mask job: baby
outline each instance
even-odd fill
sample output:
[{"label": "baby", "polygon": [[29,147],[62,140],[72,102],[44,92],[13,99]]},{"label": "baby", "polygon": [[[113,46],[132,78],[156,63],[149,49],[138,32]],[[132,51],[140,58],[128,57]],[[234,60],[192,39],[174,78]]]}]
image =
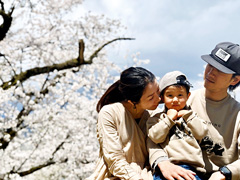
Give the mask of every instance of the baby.
[{"label": "baby", "polygon": [[[207,134],[207,126],[206,122],[198,117],[197,114],[192,111],[191,108],[186,105],[186,103],[190,95],[190,89],[191,85],[184,74],[178,71],[170,72],[163,76],[160,82],[161,99],[165,106],[163,111],[154,115],[154,116],[149,118],[147,122],[148,136],[154,143],[158,144],[167,152],[169,160],[173,163],[196,172],[195,179],[200,179],[200,174],[205,172],[204,166],[205,167],[202,155],[200,144],[202,140]],[[155,171],[154,177],[158,176],[162,176],[161,172]],[[158,162],[160,162],[162,158],[158,158]]]}]

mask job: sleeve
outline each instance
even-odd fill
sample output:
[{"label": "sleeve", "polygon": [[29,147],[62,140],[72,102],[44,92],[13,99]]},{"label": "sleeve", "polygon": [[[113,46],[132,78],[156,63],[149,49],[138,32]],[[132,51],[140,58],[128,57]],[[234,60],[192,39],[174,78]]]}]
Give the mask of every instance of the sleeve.
[{"label": "sleeve", "polygon": [[155,144],[150,138],[147,138],[147,146],[149,154],[149,162],[153,170],[157,167],[158,163],[162,161],[169,160],[167,154],[159,144]]},{"label": "sleeve", "polygon": [[201,142],[201,141],[207,134],[208,129],[207,126],[207,122],[197,116],[197,113],[196,113],[191,110],[192,111],[190,111],[182,117],[187,124],[187,126],[191,129],[193,136],[199,141],[197,142]]},{"label": "sleeve", "polygon": [[106,161],[108,168],[111,174],[122,179],[127,179],[131,180],[142,179],[141,175],[138,173],[134,171],[134,170],[127,161],[123,149],[121,141],[121,138],[117,130],[116,120],[116,116],[112,110],[112,112],[103,108],[101,109],[104,111],[100,111],[98,119],[98,130],[100,147],[101,149],[102,147],[104,160]]},{"label": "sleeve", "polygon": [[172,127],[175,124],[173,120],[172,120],[164,113],[158,113],[152,117],[150,117],[147,121],[147,130],[148,136],[153,142],[157,144],[160,143],[164,142],[169,133],[169,131]]},{"label": "sleeve", "polygon": [[239,134],[240,130],[240,112],[239,112],[237,117],[238,123],[239,121],[237,131],[238,132],[237,135],[238,136],[237,141],[238,159],[232,163],[228,164],[227,166],[232,173],[232,180],[239,180],[240,178],[240,132]]}]

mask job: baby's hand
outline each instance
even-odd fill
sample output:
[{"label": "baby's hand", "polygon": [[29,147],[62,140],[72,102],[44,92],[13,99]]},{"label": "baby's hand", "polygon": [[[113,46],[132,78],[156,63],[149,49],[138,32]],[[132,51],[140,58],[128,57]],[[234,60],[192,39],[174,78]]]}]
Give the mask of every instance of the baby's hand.
[{"label": "baby's hand", "polygon": [[178,112],[174,109],[169,109],[167,112],[168,117],[172,119],[173,120],[177,120],[178,116]]},{"label": "baby's hand", "polygon": [[189,112],[189,110],[180,110],[178,113],[178,118],[181,117]]}]

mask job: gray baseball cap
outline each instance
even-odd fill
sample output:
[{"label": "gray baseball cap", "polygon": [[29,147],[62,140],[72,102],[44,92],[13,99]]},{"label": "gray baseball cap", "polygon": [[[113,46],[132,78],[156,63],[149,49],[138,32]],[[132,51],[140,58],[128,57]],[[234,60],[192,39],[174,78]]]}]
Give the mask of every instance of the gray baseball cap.
[{"label": "gray baseball cap", "polygon": [[190,87],[192,87],[192,86],[187,79],[186,75],[179,71],[174,71],[167,73],[161,78],[159,86],[160,87],[160,91],[162,91],[167,87],[173,85],[186,85]]},{"label": "gray baseball cap", "polygon": [[223,42],[216,45],[216,47],[212,50],[211,54],[207,55],[202,55],[201,58],[205,61],[219,70],[227,74],[240,74],[240,48],[238,44],[236,44],[229,42]]}]

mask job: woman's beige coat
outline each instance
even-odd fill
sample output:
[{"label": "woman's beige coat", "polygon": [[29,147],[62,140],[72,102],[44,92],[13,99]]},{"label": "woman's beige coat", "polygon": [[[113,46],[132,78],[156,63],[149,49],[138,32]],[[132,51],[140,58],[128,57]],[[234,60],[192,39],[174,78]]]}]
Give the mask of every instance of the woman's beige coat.
[{"label": "woman's beige coat", "polygon": [[144,179],[152,179],[152,175],[149,170],[148,161],[148,154],[146,146],[146,122],[152,111],[145,111],[138,125],[128,110],[124,107],[122,103],[113,103],[115,104],[106,105],[102,108],[99,114],[97,126],[97,136],[100,144],[100,148],[99,157],[97,161],[96,168],[94,172],[87,180],[119,179],[127,179],[131,180]]}]

